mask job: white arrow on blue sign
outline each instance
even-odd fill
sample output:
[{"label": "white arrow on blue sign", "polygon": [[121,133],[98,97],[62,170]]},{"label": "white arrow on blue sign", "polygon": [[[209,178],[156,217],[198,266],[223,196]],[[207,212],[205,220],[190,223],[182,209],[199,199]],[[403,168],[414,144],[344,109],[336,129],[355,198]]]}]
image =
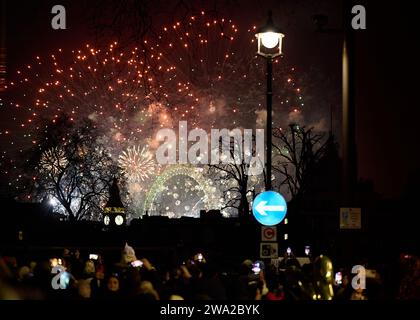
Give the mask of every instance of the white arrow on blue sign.
[{"label": "white arrow on blue sign", "polygon": [[279,224],[284,218],[286,216],[287,208],[287,204],[283,196],[276,192],[272,191],[265,191],[267,192],[260,193],[254,200],[252,209],[254,216],[258,222],[262,224],[262,225],[271,226]]}]

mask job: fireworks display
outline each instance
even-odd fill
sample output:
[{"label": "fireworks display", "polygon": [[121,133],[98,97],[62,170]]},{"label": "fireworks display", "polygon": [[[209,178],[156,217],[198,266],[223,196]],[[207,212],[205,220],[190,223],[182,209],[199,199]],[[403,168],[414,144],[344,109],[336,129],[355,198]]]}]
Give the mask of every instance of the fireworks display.
[{"label": "fireworks display", "polygon": [[[149,187],[142,182],[159,178],[153,152],[158,145],[154,136],[159,129],[177,127],[178,121],[186,120],[190,128],[198,127],[208,131],[212,128],[250,128],[263,127],[265,119],[265,62],[255,56],[255,26],[240,26],[227,18],[210,18],[204,11],[181,22],[162,25],[159,33],[145,40],[140,47],[120,48],[116,41],[100,49],[88,44],[81,49],[71,51],[58,49],[46,57],[35,56],[34,61],[17,70],[7,87],[7,96],[1,102],[3,116],[12,115],[0,133],[0,139],[7,146],[1,155],[4,162],[7,158],[13,169],[7,171],[8,176],[15,174],[18,168],[14,159],[30,148],[38,148],[43,154],[40,165],[48,165],[52,155],[51,151],[42,150],[41,137],[64,113],[74,124],[88,118],[102,135],[95,138],[97,143],[105,147],[119,165],[127,181],[130,200],[139,210],[140,200],[155,199],[157,190],[175,193],[171,186]],[[283,58],[275,59],[274,98],[274,121],[277,126],[287,125],[292,120],[300,119],[304,102],[302,89],[297,83],[294,67],[287,66]],[[197,199],[204,199],[206,203],[217,203],[222,207],[220,198],[208,200],[208,194],[201,192]],[[174,207],[193,208],[193,203],[185,204],[187,200],[177,199],[180,203]],[[165,183],[180,187],[173,179],[164,179]],[[188,174],[185,184],[198,182]],[[19,184],[21,180],[17,179],[12,183]],[[65,164],[60,159],[57,165]],[[149,145],[148,149],[138,145]],[[164,211],[179,213],[171,209]]]},{"label": "fireworks display", "polygon": [[132,146],[134,147],[130,147],[119,156],[118,163],[122,169],[122,171],[126,177],[130,182],[143,182],[150,178],[155,172],[156,166],[155,160],[152,153],[148,151],[147,147],[140,148],[140,147]]},{"label": "fireworks display", "polygon": [[[15,109],[9,127],[2,130],[2,135],[11,136],[9,143],[22,143],[22,138],[32,144],[37,144],[35,132],[44,130],[38,119],[48,120],[54,123],[61,113],[67,113],[74,122],[87,117],[110,128],[115,140],[124,141],[151,136],[151,129],[167,126],[179,120],[188,120],[191,126],[207,127],[221,122],[229,127],[255,125],[255,113],[264,108],[265,63],[253,55],[255,26],[243,30],[230,20],[221,19],[209,20],[203,12],[202,16],[191,16],[190,21],[161,27],[162,34],[145,41],[143,48],[121,49],[116,41],[105,48],[100,49],[87,45],[82,49],[69,52],[59,49],[46,58],[36,57],[34,62],[16,71],[15,79],[10,82],[7,89],[16,101],[7,101],[7,108]],[[294,69],[276,60],[275,85],[277,110],[283,117],[291,112],[299,113],[304,104],[302,94],[293,77]],[[232,123],[230,115],[236,118]]]},{"label": "fireworks display", "polygon": [[55,147],[44,152],[41,157],[39,164],[40,171],[43,172],[47,172],[54,175],[59,172],[63,170],[66,166],[68,162],[66,158],[64,150],[60,148]]}]

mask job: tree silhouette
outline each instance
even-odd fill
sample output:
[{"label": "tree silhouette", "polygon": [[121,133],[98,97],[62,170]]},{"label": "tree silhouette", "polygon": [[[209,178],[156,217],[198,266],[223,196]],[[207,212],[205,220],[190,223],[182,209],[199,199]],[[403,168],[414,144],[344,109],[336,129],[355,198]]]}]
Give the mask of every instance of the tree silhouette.
[{"label": "tree silhouette", "polygon": [[290,124],[286,130],[279,128],[274,129],[273,135],[275,139],[273,145],[275,152],[273,156],[273,170],[279,174],[281,178],[278,187],[286,185],[291,194],[293,199],[300,199],[305,193],[310,182],[311,176],[320,160],[325,153],[327,140],[324,134],[314,132],[313,128],[300,127],[298,124]]},{"label": "tree silhouette", "polygon": [[[40,149],[40,155],[34,169],[40,174],[34,185],[34,198],[43,199],[48,198],[55,211],[67,215],[70,221],[75,221],[85,219],[96,219],[102,211],[104,203],[108,197],[108,191],[114,177],[118,175],[118,168],[105,148],[97,143],[94,127],[87,123],[80,126],[72,127],[70,131],[64,132],[60,135],[50,136]],[[58,134],[57,130],[51,130],[48,134]],[[66,123],[66,118],[61,120]]]},{"label": "tree silhouette", "polygon": [[[231,158],[226,162],[226,154],[221,154],[221,164],[209,164],[209,173],[219,185],[223,195],[224,201],[221,210],[232,209],[237,211],[239,217],[245,217],[249,215],[250,211],[250,202],[255,197],[256,191],[255,189],[262,185],[263,179],[256,175],[251,175],[251,166],[256,164],[249,163],[249,156],[256,157],[255,140],[255,136],[252,136],[252,148],[247,148],[236,140],[226,142],[221,140],[220,149],[223,153],[223,145]],[[260,161],[257,156],[255,161]]]}]

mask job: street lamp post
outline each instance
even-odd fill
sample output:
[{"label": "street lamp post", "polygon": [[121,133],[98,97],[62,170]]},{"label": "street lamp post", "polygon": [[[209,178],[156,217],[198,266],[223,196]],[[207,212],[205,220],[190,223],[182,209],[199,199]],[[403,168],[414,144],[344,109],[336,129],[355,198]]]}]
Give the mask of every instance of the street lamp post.
[{"label": "street lamp post", "polygon": [[267,107],[266,142],[267,145],[266,150],[266,182],[265,189],[267,191],[272,189],[272,89],[273,67],[273,59],[281,55],[282,53],[282,40],[284,36],[280,29],[275,26],[272,19],[272,14],[270,10],[266,25],[257,30],[256,36],[258,43],[258,47],[257,54],[265,58],[267,62],[267,101],[266,99]]},{"label": "street lamp post", "polygon": [[354,35],[354,31],[351,26],[352,12],[352,2],[349,0],[344,0],[343,5],[343,27],[338,29],[333,29],[327,28],[328,20],[328,16],[321,14],[316,14],[313,18],[319,32],[340,35],[342,38],[342,141],[341,145],[342,153],[342,201],[345,206],[349,206],[354,200],[354,196],[357,179],[357,161],[356,130],[355,101],[354,66],[355,55],[354,48],[355,44]]},{"label": "street lamp post", "polygon": [[272,66],[272,62],[273,58],[268,56],[267,61],[267,103],[267,113],[266,136],[267,150],[266,159],[267,163],[266,168],[267,173],[266,180],[266,191],[272,189]]}]

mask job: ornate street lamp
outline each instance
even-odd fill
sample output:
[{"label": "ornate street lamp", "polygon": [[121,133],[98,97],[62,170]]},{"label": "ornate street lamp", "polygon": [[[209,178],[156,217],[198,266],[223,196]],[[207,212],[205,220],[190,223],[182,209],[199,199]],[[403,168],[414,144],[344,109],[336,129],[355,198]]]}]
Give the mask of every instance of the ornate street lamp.
[{"label": "ornate street lamp", "polygon": [[256,35],[258,45],[258,49],[257,54],[266,58],[270,58],[272,59],[282,54],[282,40],[285,35],[282,32],[278,27],[274,25],[272,18],[272,13],[273,12],[269,11],[269,16],[266,25],[258,29]]},{"label": "ornate street lamp", "polygon": [[257,30],[256,36],[258,45],[257,54],[265,58],[267,62],[267,114],[266,141],[267,145],[266,154],[266,184],[265,189],[267,191],[272,189],[272,77],[273,79],[272,63],[274,58],[282,55],[282,42],[284,35],[279,28],[274,25],[271,10],[266,25]]}]

